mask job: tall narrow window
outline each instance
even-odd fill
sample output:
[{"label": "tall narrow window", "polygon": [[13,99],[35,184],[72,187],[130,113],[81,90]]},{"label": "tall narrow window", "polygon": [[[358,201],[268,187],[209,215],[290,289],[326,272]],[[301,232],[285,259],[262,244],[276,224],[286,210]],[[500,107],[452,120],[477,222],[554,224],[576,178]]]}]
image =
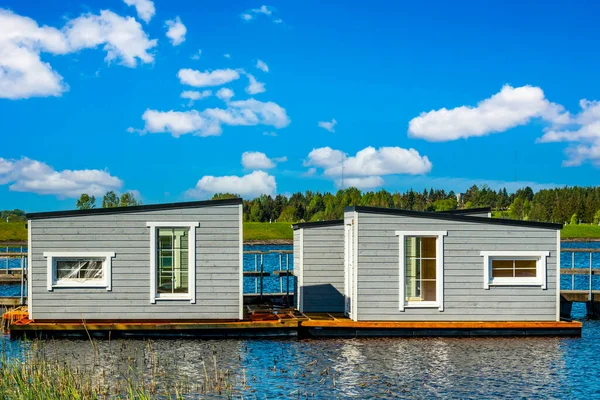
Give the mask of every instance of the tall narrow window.
[{"label": "tall narrow window", "polygon": [[399,236],[399,310],[403,312],[406,307],[434,307],[443,312],[443,241],[447,231],[396,231],[396,235]]},{"label": "tall narrow window", "polygon": [[158,234],[157,259],[158,262],[157,285],[157,293],[188,293],[189,272],[188,253],[189,229],[185,228],[158,228]]},{"label": "tall narrow window", "polygon": [[436,302],[436,237],[405,237],[405,253],[406,257],[405,264],[405,302],[428,301]]},{"label": "tall narrow window", "polygon": [[195,280],[196,242],[195,242],[197,222],[188,223],[176,222],[148,222],[147,225],[150,229],[150,287],[150,300],[152,304],[159,300],[189,300],[195,304]]}]

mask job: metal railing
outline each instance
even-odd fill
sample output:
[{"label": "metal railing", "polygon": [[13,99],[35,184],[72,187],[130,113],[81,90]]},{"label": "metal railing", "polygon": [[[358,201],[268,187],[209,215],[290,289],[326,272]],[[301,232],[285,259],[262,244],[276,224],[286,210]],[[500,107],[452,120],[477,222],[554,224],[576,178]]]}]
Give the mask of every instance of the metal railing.
[{"label": "metal railing", "polygon": [[[600,248],[562,248],[560,253],[571,253],[570,257],[571,259],[571,264],[570,268],[560,268],[561,275],[571,275],[571,290],[561,290],[561,293],[565,295],[573,295],[580,294],[582,290],[576,290],[576,275],[588,275],[587,294],[587,300],[591,302],[594,298],[593,281],[593,275],[600,275],[600,268],[594,268],[594,253],[600,253]],[[576,253],[589,253],[589,261],[585,268],[576,268]],[[583,260],[579,260],[579,264],[583,264]]]},{"label": "metal railing", "polygon": [[[295,279],[293,272],[290,268],[290,256],[294,252],[291,250],[272,250],[268,251],[244,251],[243,255],[254,255],[254,268],[251,270],[244,270],[243,274],[245,278],[254,278],[254,293],[245,293],[245,295],[258,295],[261,299],[265,296],[285,296],[286,303],[290,304],[291,287],[294,283],[289,284],[291,280]],[[271,276],[277,277],[279,281],[279,292],[265,292],[264,285],[264,279]],[[265,271],[265,260],[267,256],[278,256],[278,268],[272,271]]]}]

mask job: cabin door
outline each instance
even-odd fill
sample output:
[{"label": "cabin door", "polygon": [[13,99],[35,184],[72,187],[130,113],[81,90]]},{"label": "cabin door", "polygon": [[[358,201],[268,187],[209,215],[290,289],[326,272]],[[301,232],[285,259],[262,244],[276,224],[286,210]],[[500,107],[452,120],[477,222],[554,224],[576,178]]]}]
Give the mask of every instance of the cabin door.
[{"label": "cabin door", "polygon": [[345,308],[345,312],[346,316],[350,316],[352,312],[352,297],[353,278],[354,274],[353,269],[353,232],[352,225],[345,225],[345,264],[344,268],[345,286],[344,290]]}]

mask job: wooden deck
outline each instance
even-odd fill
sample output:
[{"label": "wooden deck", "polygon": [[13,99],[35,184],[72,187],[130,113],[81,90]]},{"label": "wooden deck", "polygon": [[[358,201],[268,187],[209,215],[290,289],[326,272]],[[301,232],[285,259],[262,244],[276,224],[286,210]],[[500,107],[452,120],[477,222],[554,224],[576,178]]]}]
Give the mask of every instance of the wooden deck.
[{"label": "wooden deck", "polygon": [[95,321],[34,321],[24,318],[10,325],[10,334],[12,338],[21,337],[73,336],[84,337],[123,337],[140,336],[226,338],[230,337],[263,338],[291,337],[312,338],[351,337],[431,337],[442,336],[449,337],[544,336],[581,336],[581,322],[422,322],[418,321],[406,322],[391,322],[375,321],[355,322],[342,315],[321,313],[301,314],[294,311],[280,314],[259,313],[250,315],[247,320],[239,321]]}]

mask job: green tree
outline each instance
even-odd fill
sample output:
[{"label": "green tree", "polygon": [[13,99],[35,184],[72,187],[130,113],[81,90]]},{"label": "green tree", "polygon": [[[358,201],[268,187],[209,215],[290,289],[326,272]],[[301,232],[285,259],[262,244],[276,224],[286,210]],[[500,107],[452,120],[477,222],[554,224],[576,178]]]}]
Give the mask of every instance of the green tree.
[{"label": "green tree", "polygon": [[118,207],[119,205],[119,199],[117,195],[116,195],[114,191],[109,191],[104,195],[102,203],[102,208],[111,208]]},{"label": "green tree", "polygon": [[89,195],[85,193],[80,196],[76,203],[76,208],[80,210],[90,209],[95,208],[95,196],[89,196]]},{"label": "green tree", "polygon": [[222,200],[239,198],[240,196],[241,195],[230,193],[215,193],[212,198],[212,200]]},{"label": "green tree", "polygon": [[579,218],[577,213],[575,213],[571,216],[570,223],[570,224],[575,225],[577,225],[579,222]]},{"label": "green tree", "polygon": [[523,219],[524,215],[524,203],[523,198],[519,197],[516,197],[511,205],[510,204],[509,210],[509,214],[511,218],[520,220]]},{"label": "green tree", "polygon": [[437,200],[433,203],[434,211],[444,211],[455,210],[457,207],[457,202],[455,198],[450,198],[446,199],[443,199]]},{"label": "green tree", "polygon": [[596,225],[600,225],[600,210],[597,210],[595,214],[594,213],[593,222]]},{"label": "green tree", "polygon": [[278,222],[296,222],[297,220],[297,209],[293,206],[287,206],[282,212],[278,218]]},{"label": "green tree", "polygon": [[135,196],[132,192],[128,192],[122,194],[119,201],[119,206],[122,207],[141,205],[141,201],[138,201],[135,197]]}]

